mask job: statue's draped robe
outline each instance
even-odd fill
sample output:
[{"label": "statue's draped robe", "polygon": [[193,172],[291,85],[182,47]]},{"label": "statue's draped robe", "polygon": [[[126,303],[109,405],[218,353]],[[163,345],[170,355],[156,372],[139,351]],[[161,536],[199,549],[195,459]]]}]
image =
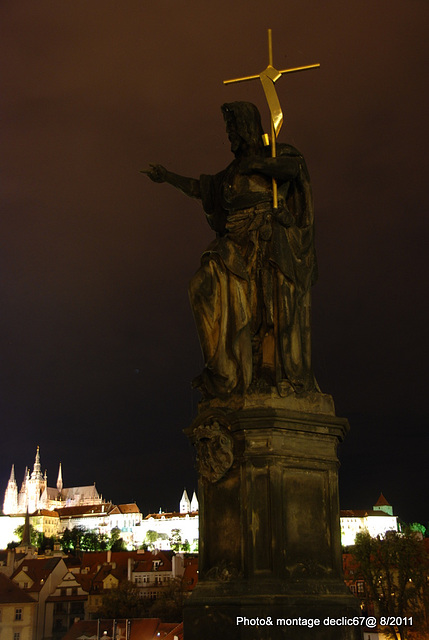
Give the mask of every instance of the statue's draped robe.
[{"label": "statue's draped robe", "polygon": [[245,393],[251,385],[263,380],[280,388],[290,387],[299,392],[314,390],[315,382],[311,368],[310,291],[317,272],[313,235],[313,207],[310,183],[304,159],[295,148],[279,144],[277,152],[279,165],[286,157],[289,168],[293,157],[294,172],[278,180],[279,207],[277,214],[272,213],[272,179],[259,173],[244,175],[239,171],[240,159],[236,159],[223,171],[213,176],[200,176],[201,198],[209,223],[218,235],[203,254],[200,268],[190,283],[190,296],[206,366],[200,381],[201,390],[208,396],[224,396],[234,393]]}]

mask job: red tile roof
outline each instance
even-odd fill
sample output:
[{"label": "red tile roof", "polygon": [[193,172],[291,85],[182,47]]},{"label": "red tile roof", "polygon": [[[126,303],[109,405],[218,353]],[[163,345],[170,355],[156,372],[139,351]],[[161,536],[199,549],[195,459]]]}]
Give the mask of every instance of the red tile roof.
[{"label": "red tile roof", "polygon": [[103,514],[107,516],[111,511],[114,506],[112,503],[102,503],[104,504],[93,505],[77,506],[58,508],[57,512],[61,518],[69,517],[86,516],[90,516],[96,514]]},{"label": "red tile roof", "polygon": [[196,585],[198,581],[198,558],[192,558],[192,561],[185,564],[185,568],[184,573],[182,579],[182,584],[184,589],[188,591],[193,590]]},{"label": "red tile roof", "polygon": [[184,636],[183,627],[183,623],[180,623],[174,627],[165,637],[164,640],[173,640],[176,636],[179,640],[183,640]]},{"label": "red tile roof", "polygon": [[[130,619],[130,635],[129,640],[157,640],[162,639],[173,640],[175,634],[182,640],[183,640],[183,625],[178,623],[162,623],[159,618]],[[62,640],[75,640],[92,639],[96,640],[97,636],[97,621],[80,621],[73,624]],[[100,637],[104,640],[111,640],[113,629],[113,620],[100,620]],[[116,635],[116,640],[125,640],[126,636],[126,620],[117,620]]]},{"label": "red tile roof", "polygon": [[151,513],[144,517],[144,520],[147,520],[151,518],[156,519],[161,519],[182,518],[186,518],[187,516],[192,517],[198,516],[198,511],[186,513],[175,512]]},{"label": "red tile roof", "polygon": [[90,591],[92,586],[93,576],[89,574],[74,574],[75,579],[79,583],[83,590],[87,592],[88,594]]},{"label": "red tile roof", "polygon": [[58,511],[54,510],[40,509],[36,511],[38,512],[34,512],[33,516],[40,516],[59,517]]},{"label": "red tile roof", "polygon": [[72,570],[75,569],[80,569],[81,565],[81,560],[78,558],[74,556],[64,556],[63,559],[68,569]]},{"label": "red tile roof", "polygon": [[0,603],[4,604],[9,603],[35,603],[35,600],[26,592],[19,587],[13,580],[8,578],[4,574],[0,573]]},{"label": "red tile roof", "polygon": [[130,557],[134,560],[141,558],[137,551],[132,551],[130,552],[110,552],[110,563],[107,562],[108,552],[86,552],[82,554],[81,565],[81,571],[86,571],[87,576],[89,574],[93,576],[99,571],[100,567],[109,565],[112,569],[113,565],[127,574],[128,560]]},{"label": "red tile roof", "polygon": [[59,557],[52,557],[46,558],[25,559],[14,572],[10,578],[14,579],[22,572],[28,575],[33,582],[33,584],[27,588],[29,592],[40,591],[51,573],[62,559]]},{"label": "red tile roof", "polygon": [[129,503],[127,504],[122,504],[118,505],[118,507],[121,513],[125,514],[126,513],[140,513],[140,510],[136,504],[137,503]]},{"label": "red tile roof", "polygon": [[375,505],[376,506],[391,506],[382,493],[380,493],[380,495]]},{"label": "red tile roof", "polygon": [[[134,567],[133,571],[138,572],[146,572],[155,571],[159,572],[166,571],[172,571],[172,552],[159,551],[154,553],[150,552],[146,552],[144,556],[138,560]],[[154,561],[161,561],[157,569],[154,569]]]},{"label": "red tile roof", "polygon": [[361,510],[357,509],[351,510],[340,510],[340,517],[350,518],[354,517],[361,518],[369,516],[373,517],[392,517],[387,513],[383,511],[379,510],[365,509]]}]

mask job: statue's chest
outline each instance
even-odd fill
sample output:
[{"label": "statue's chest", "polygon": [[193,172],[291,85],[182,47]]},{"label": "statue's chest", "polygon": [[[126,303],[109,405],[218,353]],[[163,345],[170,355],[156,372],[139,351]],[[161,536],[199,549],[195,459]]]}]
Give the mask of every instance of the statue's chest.
[{"label": "statue's chest", "polygon": [[270,192],[271,188],[271,181],[266,177],[259,174],[243,175],[236,170],[229,172],[223,186],[223,198],[226,203],[234,208],[234,203],[239,202],[244,204],[248,198],[250,204],[259,201],[259,195],[261,200],[265,199]]}]

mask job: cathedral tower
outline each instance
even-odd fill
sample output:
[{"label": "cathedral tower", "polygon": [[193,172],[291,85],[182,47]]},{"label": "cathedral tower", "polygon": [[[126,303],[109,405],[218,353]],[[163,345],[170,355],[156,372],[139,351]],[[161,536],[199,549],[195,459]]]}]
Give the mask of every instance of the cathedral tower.
[{"label": "cathedral tower", "polygon": [[42,475],[41,470],[39,447],[37,447],[36,455],[32,473],[30,478],[27,481],[27,507],[29,512],[32,513],[40,507],[40,497],[47,485],[47,478]]},{"label": "cathedral tower", "polygon": [[60,461],[59,468],[59,469],[57,481],[57,490],[60,498],[63,489],[62,470],[61,462]]}]

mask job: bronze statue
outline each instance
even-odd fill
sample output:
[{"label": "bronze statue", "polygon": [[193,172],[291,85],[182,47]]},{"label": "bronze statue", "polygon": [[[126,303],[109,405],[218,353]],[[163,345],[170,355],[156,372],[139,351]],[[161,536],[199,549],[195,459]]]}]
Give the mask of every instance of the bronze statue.
[{"label": "bronze statue", "polygon": [[[216,233],[216,237],[203,253],[200,268],[191,281],[189,291],[205,363],[204,371],[194,382],[206,398],[228,398],[233,394],[264,393],[275,387],[281,396],[318,390],[311,366],[310,289],[316,278],[317,268],[314,246],[313,205],[309,176],[304,159],[297,149],[287,144],[277,144],[277,157],[270,157],[269,149],[263,145],[263,131],[259,112],[255,105],[245,102],[233,102],[222,106],[227,132],[235,158],[227,168],[214,176],[201,175],[199,179],[187,178],[168,171],[160,165],[151,165],[145,173],[155,182],[167,182],[191,197],[201,199],[209,223]],[[278,184],[278,208],[273,207],[273,177]]]}]

